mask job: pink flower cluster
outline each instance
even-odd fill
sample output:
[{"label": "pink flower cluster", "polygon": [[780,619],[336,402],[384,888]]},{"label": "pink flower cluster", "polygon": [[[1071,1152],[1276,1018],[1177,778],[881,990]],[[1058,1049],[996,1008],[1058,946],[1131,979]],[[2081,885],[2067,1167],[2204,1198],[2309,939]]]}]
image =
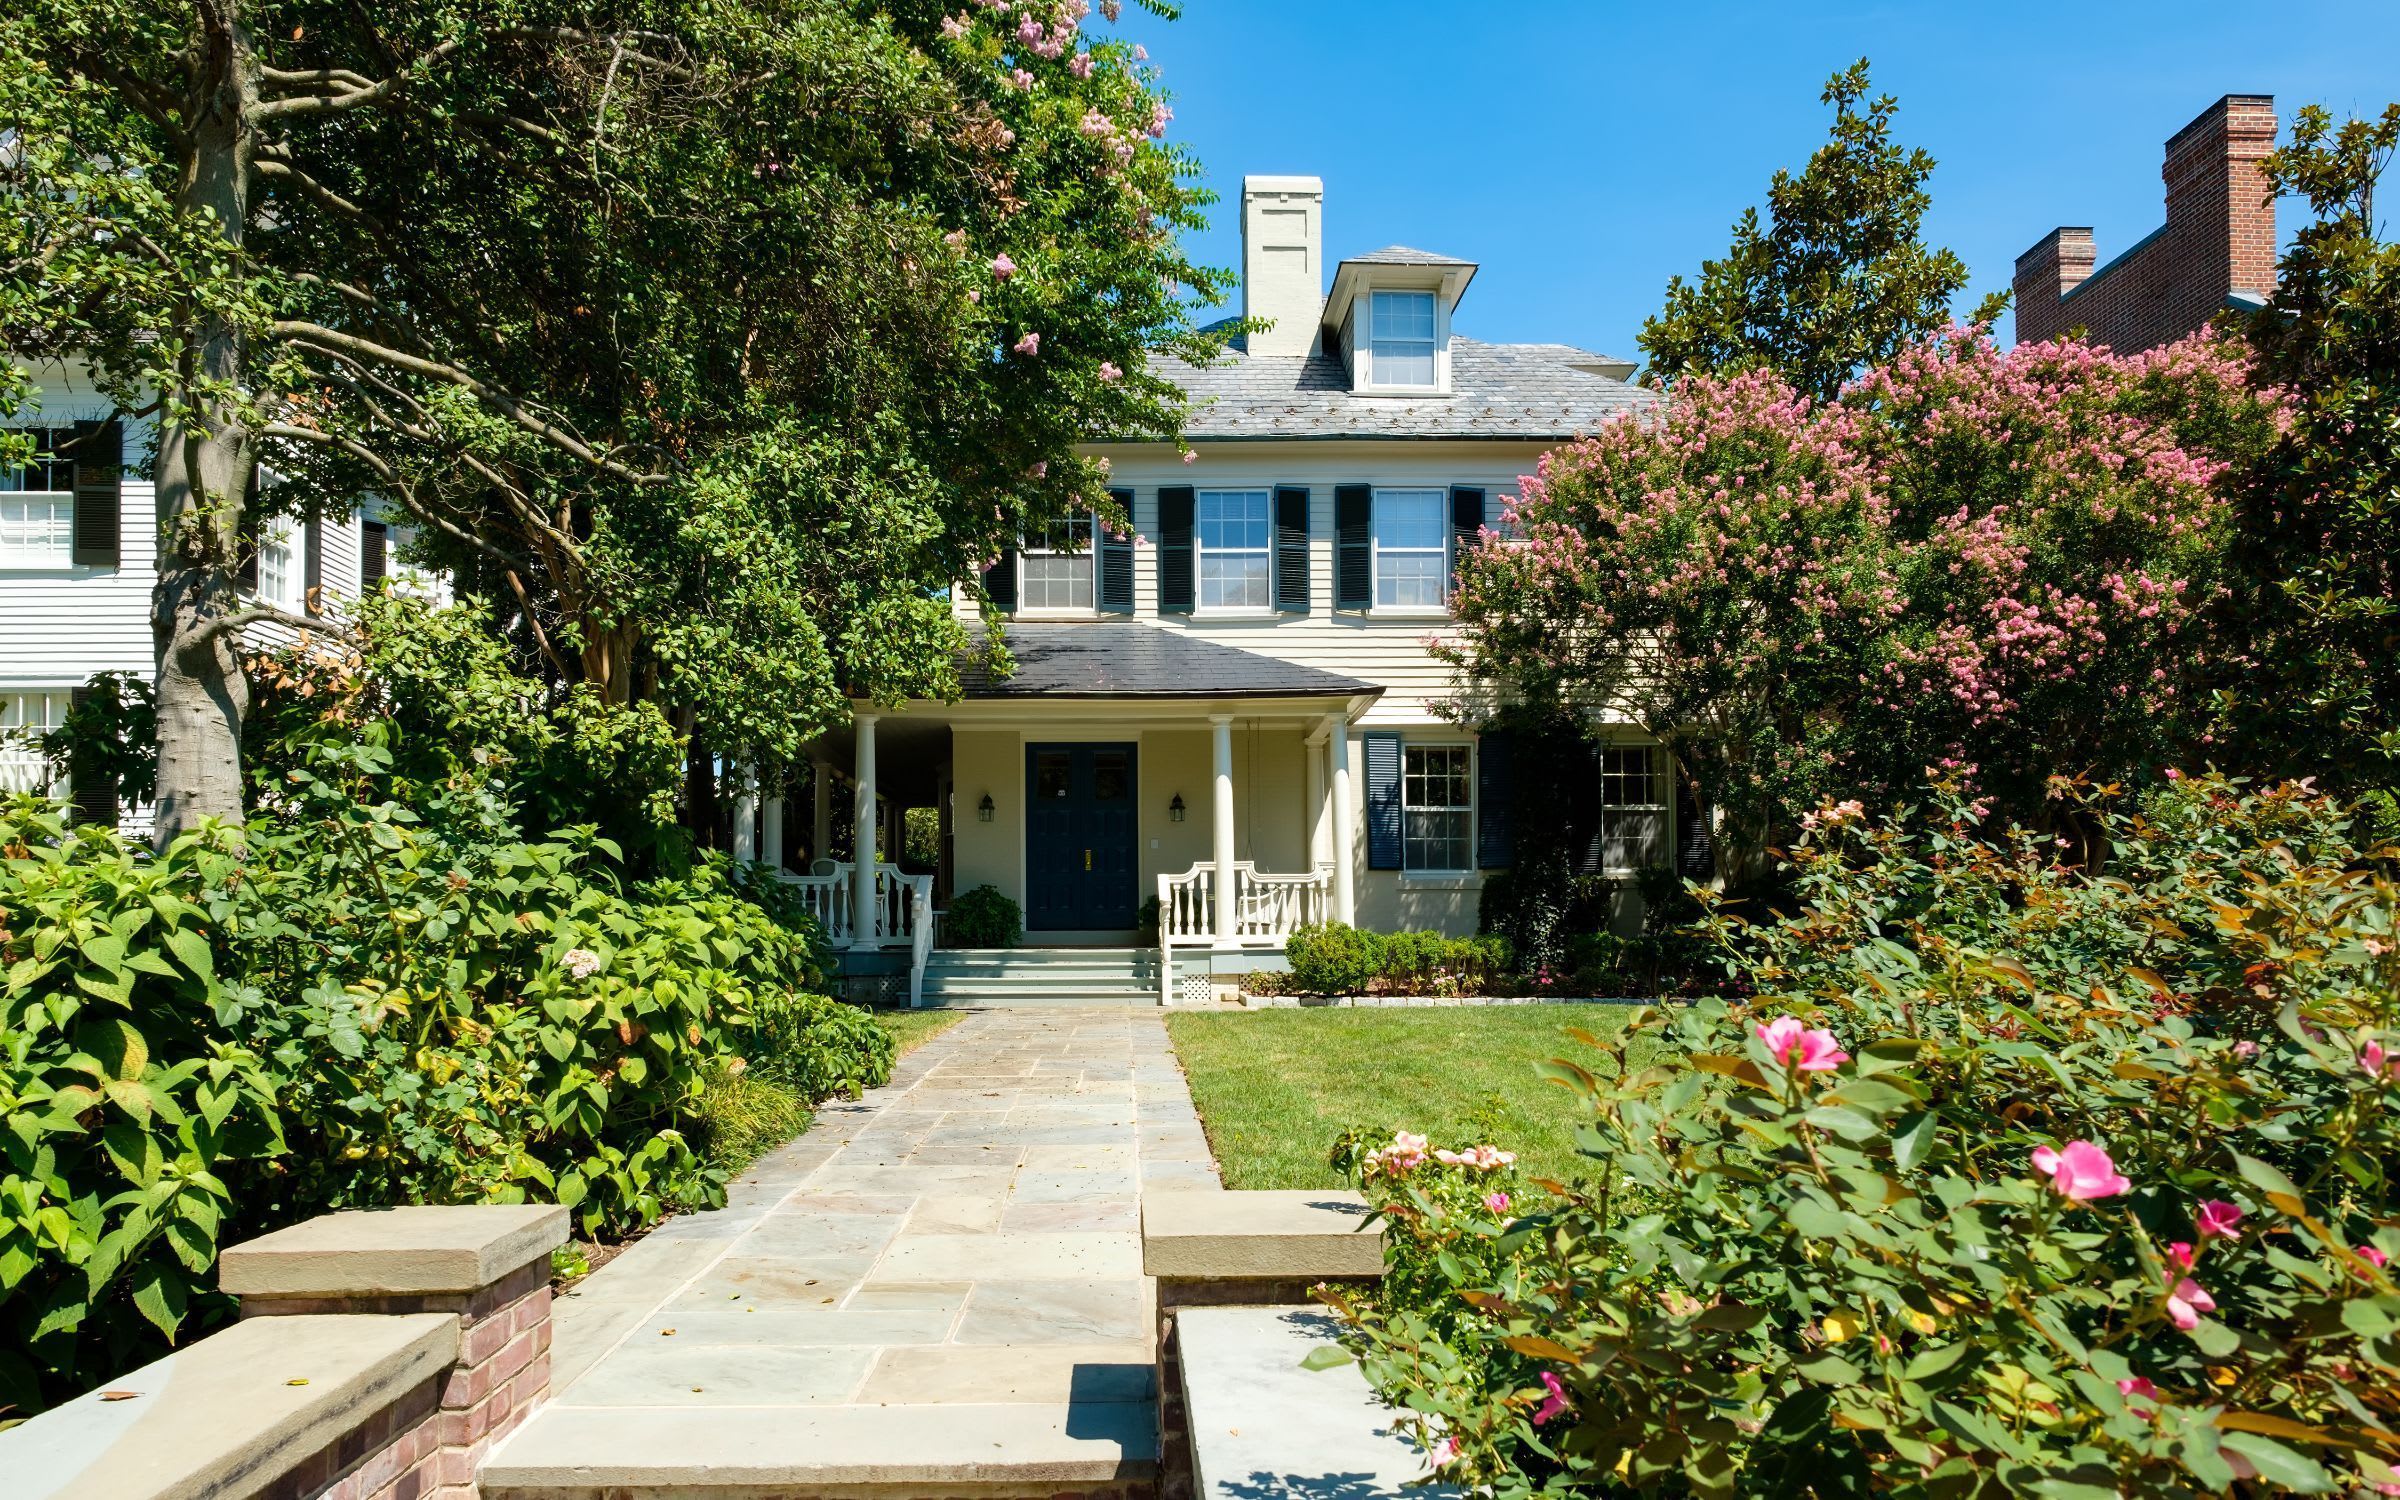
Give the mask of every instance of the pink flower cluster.
[{"label": "pink flower cluster", "polygon": [[1817,1072],[1832,1071],[1849,1058],[1828,1030],[1806,1028],[1798,1018],[1786,1016],[1754,1025],[1754,1034],[1777,1063],[1795,1072]]},{"label": "pink flower cluster", "polygon": [[[1428,1161],[1480,1171],[1494,1171],[1515,1163],[1516,1154],[1486,1143],[1460,1151],[1431,1148],[1427,1136],[1399,1130],[1389,1145],[1368,1153],[1362,1164],[1370,1175],[1401,1176],[1424,1165]],[[1509,1200],[1505,1192],[1487,1195],[1485,1202],[1495,1212],[1505,1212]]]}]

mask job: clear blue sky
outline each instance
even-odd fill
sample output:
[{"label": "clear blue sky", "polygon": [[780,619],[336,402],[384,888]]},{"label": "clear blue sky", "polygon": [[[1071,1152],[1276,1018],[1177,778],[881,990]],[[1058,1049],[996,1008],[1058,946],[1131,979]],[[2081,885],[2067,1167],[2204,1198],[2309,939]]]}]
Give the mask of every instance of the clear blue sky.
[{"label": "clear blue sky", "polygon": [[1898,138],[1936,156],[1928,241],[1957,251],[1973,275],[1962,304],[2008,284],[2014,257],[2054,224],[2092,224],[2103,261],[2163,222],[2162,143],[2223,93],[2273,93],[2283,119],[2310,101],[2343,115],[2373,113],[2400,96],[2400,0],[2256,0],[2243,4],[2082,3],[1730,4],[1702,0],[1424,4],[1409,0],[1191,0],[1172,24],[1127,7],[1121,30],[1148,45],[1178,111],[1171,135],[1195,149],[1221,199],[1196,247],[1203,262],[1239,269],[1238,194],[1244,173],[1309,173],[1325,179],[1328,261],[1395,242],[1476,260],[1482,267],[1459,312],[1459,331],[1493,341],[1558,341],[1637,358],[1636,334],[1670,278],[1723,251],[1739,210],[1758,203],[1776,166],[1798,167],[1823,139],[1829,114],[1817,99],[1827,75],[1862,55],[1873,59],[1876,88],[1899,98]]}]

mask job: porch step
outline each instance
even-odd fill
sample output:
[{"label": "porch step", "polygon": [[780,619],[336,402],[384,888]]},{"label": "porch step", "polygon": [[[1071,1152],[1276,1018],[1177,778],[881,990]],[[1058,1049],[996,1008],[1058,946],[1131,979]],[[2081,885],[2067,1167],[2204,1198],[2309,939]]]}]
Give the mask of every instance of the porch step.
[{"label": "porch step", "polygon": [[1151,949],[1023,948],[937,950],[928,956],[923,999],[928,1006],[959,1007],[1092,1005],[1119,1006],[1157,1004],[1159,989],[1157,953]]}]

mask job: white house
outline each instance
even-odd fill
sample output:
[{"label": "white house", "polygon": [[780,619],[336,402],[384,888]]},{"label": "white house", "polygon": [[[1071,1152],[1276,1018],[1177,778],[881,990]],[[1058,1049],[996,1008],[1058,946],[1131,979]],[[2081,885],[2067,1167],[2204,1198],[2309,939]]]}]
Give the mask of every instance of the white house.
[{"label": "white house", "polygon": [[[1437,712],[1455,684],[1425,642],[1448,627],[1452,559],[1488,525],[1545,449],[1649,403],[1628,362],[1557,344],[1484,344],[1453,331],[1475,264],[1399,246],[1324,267],[1320,180],[1251,176],[1242,197],[1245,313],[1273,323],[1215,366],[1168,371],[1193,396],[1188,461],[1170,444],[1099,443],[1135,534],[1111,537],[1087,519],[1005,556],[983,582],[1005,611],[1014,676],[969,675],[963,702],[857,712],[855,728],[823,742],[810,835],[786,838],[781,808],[739,810],[736,846],[816,855],[802,881],[851,950],[850,969],[911,972],[938,996],[1210,995],[1249,969],[1278,966],[1284,937],[1307,920],[1472,933],[1486,872],[1509,861],[1511,818],[1538,816],[1562,788],[1515,788],[1505,751]],[[1616,873],[1667,860],[1676,847],[1674,781],[1661,751],[1627,728],[1603,750],[1586,793],[1605,803],[1589,864]],[[1019,902],[1033,952],[1008,955],[939,952],[919,914],[987,883]],[[941,811],[941,867],[927,878],[824,860],[836,815],[856,821],[851,847],[895,849],[899,810],[928,805]],[[1159,900],[1159,938],[1147,938],[1142,906]],[[846,808],[828,790],[847,772]]]},{"label": "white house", "polygon": [[[50,780],[33,740],[61,723],[76,693],[97,673],[118,672],[149,679],[156,671],[150,614],[158,551],[159,520],[151,466],[154,430],[149,420],[118,420],[112,403],[73,372],[47,367],[35,372],[39,407],[6,423],[38,430],[48,459],[0,475],[0,791],[37,790]],[[344,603],[396,565],[393,553],[405,534],[371,501],[344,522],[269,522],[242,558],[247,594],[297,613],[340,614]],[[117,822],[120,813],[110,793],[58,786],[51,789],[75,797],[81,817]],[[147,808],[126,808],[121,817],[132,830],[147,828]],[[262,627],[250,636],[259,645],[274,641],[281,627]]]}]

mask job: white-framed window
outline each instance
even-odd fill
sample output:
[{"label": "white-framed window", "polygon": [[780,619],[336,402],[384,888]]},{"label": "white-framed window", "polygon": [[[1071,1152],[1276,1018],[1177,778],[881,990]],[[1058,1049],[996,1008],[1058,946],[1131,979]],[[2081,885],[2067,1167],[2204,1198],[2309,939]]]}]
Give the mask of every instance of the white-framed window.
[{"label": "white-framed window", "polygon": [[1197,604],[1203,610],[1263,610],[1272,607],[1272,496],[1265,490],[1211,491],[1197,493],[1195,517]]},{"label": "white-framed window", "polygon": [[0,793],[47,793],[55,790],[48,765],[39,746],[44,735],[62,726],[71,703],[71,689],[61,688],[0,690]]},{"label": "white-framed window", "polygon": [[1378,291],[1370,293],[1369,338],[1371,355],[1370,384],[1379,387],[1431,387],[1435,385],[1436,317],[1435,297],[1431,291]]},{"label": "white-framed window", "polygon": [[1437,489],[1376,489],[1373,499],[1373,520],[1375,607],[1383,609],[1439,610],[1445,603],[1448,569],[1449,528],[1446,515],[1447,492]]},{"label": "white-framed window", "polygon": [[1464,744],[1404,745],[1401,790],[1404,871],[1424,873],[1461,873],[1473,869],[1473,783],[1471,746]]},{"label": "white-framed window", "polygon": [[1060,522],[1027,539],[1020,553],[1019,611],[1089,612],[1097,606],[1093,518],[1086,514]]},{"label": "white-framed window", "polygon": [[1603,795],[1600,864],[1605,872],[1628,872],[1663,864],[1666,859],[1669,810],[1665,800],[1666,788],[1653,747],[1645,746],[1604,746],[1599,753]]},{"label": "white-framed window", "polygon": [[299,523],[288,518],[279,518],[263,522],[260,534],[257,562],[257,596],[262,602],[295,610],[302,606],[304,584]]},{"label": "white-framed window", "polygon": [[[38,457],[21,467],[0,469],[0,568],[65,568],[73,563],[74,495],[73,461]],[[43,451],[50,451],[70,437],[69,431],[36,431],[30,435]]]}]

